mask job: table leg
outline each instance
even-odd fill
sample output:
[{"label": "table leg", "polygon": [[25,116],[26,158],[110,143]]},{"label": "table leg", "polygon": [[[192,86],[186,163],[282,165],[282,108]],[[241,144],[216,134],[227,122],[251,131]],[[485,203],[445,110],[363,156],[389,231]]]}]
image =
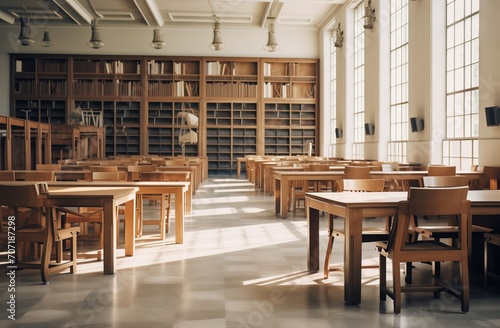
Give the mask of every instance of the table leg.
[{"label": "table leg", "polygon": [[125,241],[125,256],[134,256],[135,250],[135,242],[136,220],[136,202],[135,198],[125,203],[125,236],[124,234]]},{"label": "table leg", "polygon": [[103,207],[103,222],[104,246],[103,244],[104,251],[103,258],[104,274],[115,274],[116,243],[116,226],[117,222],[116,211],[116,207],[114,201],[110,200],[104,200]]},{"label": "table leg", "polygon": [[280,196],[281,188],[281,180],[276,178],[274,179],[275,183],[274,187],[275,207],[275,214],[279,214],[280,213],[281,199],[281,194]]},{"label": "table leg", "polygon": [[185,198],[184,196],[185,194],[182,188],[177,188],[175,194],[175,225],[176,241],[174,241],[178,244],[182,244],[183,242],[184,226],[184,208]]},{"label": "table leg", "polygon": [[[319,209],[311,208],[307,203],[308,213],[307,217],[308,223],[308,237],[307,260],[308,271],[319,271]],[[306,198],[306,204],[308,201]]]},{"label": "table leg", "polygon": [[281,196],[281,216],[282,220],[287,218],[288,210],[288,205],[290,194],[289,195],[290,190],[289,185],[290,183],[288,179],[282,177],[281,184],[280,192]]},{"label": "table leg", "polygon": [[349,209],[345,219],[344,258],[344,280],[345,302],[349,305],[355,305],[361,303],[361,279],[362,247],[362,216],[361,211],[357,210]]}]

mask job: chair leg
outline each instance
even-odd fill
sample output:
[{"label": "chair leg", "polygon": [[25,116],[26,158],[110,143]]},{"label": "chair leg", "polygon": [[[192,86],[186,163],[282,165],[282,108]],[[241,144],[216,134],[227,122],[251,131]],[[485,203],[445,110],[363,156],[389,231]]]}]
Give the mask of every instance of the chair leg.
[{"label": "chair leg", "polygon": [[72,264],[70,268],[70,272],[72,273],[76,273],[77,267],[77,234],[74,234],[71,239],[71,241],[70,258]]},{"label": "chair leg", "polygon": [[488,241],[486,237],[484,239],[484,261],[483,266],[484,264],[483,279],[483,283],[486,288],[487,284],[488,268]]},{"label": "chair leg", "polygon": [[408,262],[406,263],[405,278],[405,283],[410,284],[412,283],[412,262]]},{"label": "chair leg", "polygon": [[379,261],[380,265],[379,268],[380,286],[379,293],[380,301],[384,301],[386,300],[387,292],[386,294],[387,280],[386,259],[386,257],[380,254],[379,257]]},{"label": "chair leg", "polygon": [[327,245],[325,258],[324,265],[324,279],[328,279],[329,275],[330,259],[331,256],[334,239],[333,234],[333,215],[330,215],[329,217],[328,236],[329,240]]},{"label": "chair leg", "polygon": [[165,225],[166,217],[165,219],[166,207],[166,195],[162,194],[164,195],[161,195],[160,206],[160,236],[161,240],[164,240],[166,236],[165,235],[166,228]]},{"label": "chair leg", "polygon": [[166,199],[166,223],[165,227],[166,229],[166,233],[169,233],[169,225],[171,202],[171,195],[169,194],[167,194]]},{"label": "chair leg", "polygon": [[40,266],[41,276],[42,282],[44,285],[49,284],[49,269],[51,256],[52,246],[53,241],[51,233],[49,233],[47,238],[43,246],[45,248],[44,249],[41,255]]},{"label": "chair leg", "polygon": [[470,298],[469,281],[469,272],[468,255],[467,255],[462,258],[460,265],[460,278],[462,287],[461,298],[461,309],[463,313],[469,312],[469,302]]},{"label": "chair leg", "polygon": [[402,297],[401,292],[401,280],[400,267],[400,263],[394,259],[392,260],[393,280],[394,311],[395,314],[399,314],[401,311],[401,301]]}]

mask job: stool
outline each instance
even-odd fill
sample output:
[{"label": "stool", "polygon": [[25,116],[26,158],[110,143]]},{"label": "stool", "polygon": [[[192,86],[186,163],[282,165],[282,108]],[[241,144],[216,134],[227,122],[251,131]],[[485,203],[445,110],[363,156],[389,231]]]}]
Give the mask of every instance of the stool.
[{"label": "stool", "polygon": [[485,287],[487,284],[487,280],[488,276],[493,277],[497,279],[500,279],[500,275],[492,272],[488,272],[488,246],[489,244],[493,245],[500,246],[500,235],[496,234],[486,233],[484,236],[484,283]]}]

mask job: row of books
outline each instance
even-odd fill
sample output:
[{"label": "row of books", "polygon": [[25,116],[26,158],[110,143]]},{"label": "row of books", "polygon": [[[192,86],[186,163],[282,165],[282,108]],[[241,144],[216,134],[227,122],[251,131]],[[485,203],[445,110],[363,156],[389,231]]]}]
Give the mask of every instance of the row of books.
[{"label": "row of books", "polygon": [[206,97],[245,97],[252,98],[257,97],[257,84],[239,83],[210,83],[206,85]]},{"label": "row of books", "polygon": [[148,84],[148,96],[160,96],[169,97],[173,96],[180,97],[195,97],[199,95],[198,90],[198,84],[189,82],[181,81],[172,82],[150,81]]},{"label": "row of books", "polygon": [[110,61],[92,60],[74,60],[74,71],[80,73],[95,73],[118,74],[140,74],[140,61],[120,61],[122,60]]},{"label": "row of books", "polygon": [[235,75],[235,68],[233,64],[231,63],[215,61],[211,61],[213,62],[207,62],[206,65],[206,74],[209,75]]},{"label": "row of books", "polygon": [[39,86],[40,95],[65,95],[67,92],[67,82],[64,80],[48,80],[44,81],[40,81]]},{"label": "row of books", "polygon": [[[67,73],[67,61],[38,61],[38,72],[45,73]],[[35,72],[35,66],[33,61],[26,62],[26,63],[22,60],[15,60],[15,73],[26,72]]]},{"label": "row of books", "polygon": [[290,85],[289,83],[276,83],[266,82],[264,85],[264,98],[307,98],[314,99],[316,96],[316,84],[294,84]]}]

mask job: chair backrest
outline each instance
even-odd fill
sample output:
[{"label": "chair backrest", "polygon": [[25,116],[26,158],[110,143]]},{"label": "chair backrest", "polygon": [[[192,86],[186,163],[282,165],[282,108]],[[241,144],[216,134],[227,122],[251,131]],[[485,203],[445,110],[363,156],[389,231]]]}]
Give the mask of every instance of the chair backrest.
[{"label": "chair backrest", "polygon": [[457,216],[460,228],[459,231],[458,245],[462,249],[467,247],[467,222],[470,211],[470,202],[467,198],[468,186],[459,186],[461,187],[429,188],[410,187],[407,201],[402,201],[398,204],[397,217],[393,223],[388,242],[388,246],[389,252],[404,250],[405,244],[409,239],[408,235],[410,232],[409,227],[413,216]]},{"label": "chair backrest", "polygon": [[55,181],[56,179],[55,173],[52,171],[26,171],[25,174],[24,181]]},{"label": "chair backrest", "polygon": [[384,191],[385,179],[343,179],[338,181],[339,188],[342,188],[341,191],[348,192],[379,192]]},{"label": "chair backrest", "polygon": [[310,164],[308,168],[309,171],[329,171],[332,164]]},{"label": "chair backrest", "polygon": [[424,187],[447,187],[468,186],[469,184],[469,179],[464,176],[423,176],[422,179]]},{"label": "chair backrest", "polygon": [[89,169],[92,172],[111,172],[118,171],[118,167],[114,165],[104,165],[100,166],[90,166]]},{"label": "chair backrest", "polygon": [[15,181],[15,175],[14,171],[0,171],[0,181]]},{"label": "chair backrest", "polygon": [[61,165],[59,164],[36,164],[36,170],[39,171],[60,171],[61,169]]},{"label": "chair backrest", "polygon": [[95,181],[126,181],[127,179],[127,172],[123,171],[115,171],[111,172],[92,172],[92,180]]},{"label": "chair backrest", "polygon": [[498,181],[500,178],[500,166],[484,166],[483,170],[484,176],[484,188],[493,190],[498,189]]},{"label": "chair backrest", "polygon": [[127,172],[149,172],[156,171],[156,166],[154,165],[130,165],[128,166],[127,167]]},{"label": "chair backrest", "polygon": [[456,175],[456,166],[435,165],[428,165],[427,170],[428,171],[427,175],[430,176],[451,176]]},{"label": "chair backrest", "polygon": [[167,180],[165,172],[140,172],[140,180],[143,181],[169,181]]},{"label": "chair backrest", "polygon": [[160,165],[167,166],[171,165],[174,166],[185,166],[189,165],[189,160],[188,160],[184,158],[182,159],[177,159],[165,160],[163,164]]},{"label": "chair backrest", "polygon": [[367,166],[346,166],[344,169],[344,173],[343,178],[346,179],[370,179],[371,177],[370,172],[370,168]]},{"label": "chair backrest", "polygon": [[13,207],[32,207],[32,208],[44,206],[44,199],[45,198],[41,197],[41,192],[47,188],[46,186],[38,183],[32,182],[34,183],[4,184],[0,184],[0,205],[4,206]]}]

